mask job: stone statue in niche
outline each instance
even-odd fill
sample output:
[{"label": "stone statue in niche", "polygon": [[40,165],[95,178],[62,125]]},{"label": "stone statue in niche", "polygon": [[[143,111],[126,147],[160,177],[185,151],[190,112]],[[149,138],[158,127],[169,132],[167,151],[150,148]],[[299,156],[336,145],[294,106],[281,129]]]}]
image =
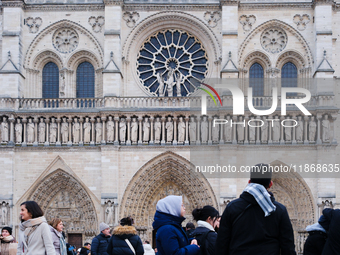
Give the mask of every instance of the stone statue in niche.
[{"label": "stone statue in niche", "polygon": [[147,142],[149,141],[150,133],[150,124],[148,120],[148,117],[146,117],[144,118],[143,127],[143,142]]},{"label": "stone statue in niche", "polygon": [[172,97],[173,95],[173,94],[174,76],[173,78],[174,74],[174,69],[170,67],[168,71],[168,74],[166,84],[167,88],[166,88],[168,93],[168,97]]},{"label": "stone statue in niche", "polygon": [[4,226],[8,225],[8,207],[6,202],[2,202],[1,207],[1,225]]},{"label": "stone statue in niche", "polygon": [[189,136],[190,142],[196,142],[196,139],[197,125],[194,117],[190,117],[189,128]]},{"label": "stone statue in niche", "polygon": [[182,73],[181,72],[177,72],[179,73],[176,76],[176,83],[177,97],[180,97],[181,95],[181,85],[184,81],[184,77]]},{"label": "stone statue in niche", "polygon": [[79,143],[80,131],[80,123],[79,123],[77,118],[74,119],[73,128],[73,143],[77,144]]},{"label": "stone statue in niche", "polygon": [[89,119],[90,118],[86,117],[84,125],[84,143],[90,143],[91,139],[91,128],[92,130],[91,123],[89,121]]},{"label": "stone statue in niche", "polygon": [[205,116],[203,116],[203,121],[201,123],[201,137],[202,143],[207,143],[208,139],[208,124],[207,117]]},{"label": "stone statue in niche", "polygon": [[[237,126],[237,137],[239,142],[245,141],[244,140],[244,131],[245,127],[241,124],[240,124],[238,125]],[[240,116],[238,121],[241,122],[243,122],[243,120],[242,116]]]},{"label": "stone statue in niche", "polygon": [[68,127],[69,129],[68,124],[66,118],[63,118],[63,121],[61,125],[61,131],[62,143],[64,143],[64,144],[68,142]]},{"label": "stone statue in niche", "polygon": [[180,143],[184,143],[185,137],[185,131],[186,125],[183,119],[183,117],[181,117],[179,118],[178,127],[178,142]]},{"label": "stone statue in niche", "polygon": [[[215,125],[215,128],[213,124],[212,123],[212,141],[216,143],[216,141],[217,143],[219,139],[220,125]],[[214,118],[215,119],[217,119],[216,115]]]},{"label": "stone statue in niche", "polygon": [[51,119],[50,130],[50,143],[56,143],[57,133],[57,123],[55,122],[55,118],[53,118]]},{"label": "stone statue in niche", "polygon": [[107,201],[109,202],[107,203],[105,211],[106,215],[106,221],[105,221],[109,226],[113,226],[114,222],[115,211],[114,208],[114,203],[111,202],[111,201]]},{"label": "stone statue in niche", "polygon": [[255,124],[256,126],[254,119],[254,117],[251,117],[251,120],[254,120],[251,122],[251,126],[249,126],[249,141],[251,142],[255,142],[256,136],[256,129]]},{"label": "stone statue in niche", "polygon": [[292,138],[292,121],[288,120],[290,121],[285,121],[285,125],[287,126],[284,127],[285,137],[285,141],[290,142],[291,142]]},{"label": "stone statue in niche", "polygon": [[44,119],[42,118],[40,118],[40,122],[38,126],[39,133],[39,137],[38,141],[39,143],[43,143],[45,142],[46,124],[44,123]]},{"label": "stone statue in niche", "polygon": [[135,144],[137,143],[138,137],[138,123],[136,119],[137,118],[132,118],[131,127],[131,142]]},{"label": "stone statue in niche", "polygon": [[159,143],[160,142],[161,132],[161,124],[160,119],[161,118],[157,117],[155,123],[154,123],[155,139],[155,143]]},{"label": "stone statue in niche", "polygon": [[298,116],[297,125],[295,128],[296,128],[296,141],[298,142],[302,142],[303,140],[303,124],[302,117],[300,116]]},{"label": "stone statue in niche", "polygon": [[166,125],[165,127],[167,131],[166,134],[167,134],[166,139],[167,142],[169,142],[167,143],[172,142],[173,138],[173,125],[172,118],[170,117],[168,117],[168,122],[167,120]]},{"label": "stone statue in niche", "polygon": [[7,118],[5,117],[3,117],[3,122],[1,124],[2,140],[2,142],[8,142],[9,138],[9,126],[7,120]]},{"label": "stone statue in niche", "polygon": [[309,123],[309,140],[310,142],[314,142],[315,140],[316,131],[317,125],[314,119],[314,115],[313,117],[312,115]]},{"label": "stone statue in niche", "polygon": [[323,121],[322,119],[322,136],[323,142],[329,142],[330,140],[330,123],[328,119],[328,115],[326,114],[324,117]]},{"label": "stone statue in niche", "polygon": [[27,129],[27,143],[33,143],[34,141],[34,122],[33,124],[31,117],[29,120],[28,118]]},{"label": "stone statue in niche", "polygon": [[157,75],[157,80],[159,84],[158,91],[159,91],[159,95],[160,97],[164,97],[164,78],[162,76],[161,72],[158,72]]},{"label": "stone statue in niche", "polygon": [[226,142],[231,142],[232,140],[232,126],[230,124],[230,117],[228,114],[227,119],[228,123],[224,126],[225,139]]},{"label": "stone statue in niche", "polygon": [[119,124],[120,140],[121,143],[125,143],[126,139],[126,122],[125,118],[121,118],[121,120]]},{"label": "stone statue in niche", "polygon": [[261,127],[261,140],[262,142],[266,142],[268,139],[268,120],[267,122],[266,117],[265,119],[264,117],[263,124]]},{"label": "stone statue in niche", "polygon": [[280,121],[276,121],[278,120],[278,116],[275,116],[275,121],[273,121],[273,142],[279,142],[280,136]]},{"label": "stone statue in niche", "polygon": [[103,128],[100,118],[97,118],[97,123],[95,124],[96,138],[96,142],[97,144],[101,143],[102,139],[102,128]]},{"label": "stone statue in niche", "polygon": [[17,119],[17,122],[15,126],[16,144],[17,143],[22,143],[22,125],[20,119]]},{"label": "stone statue in niche", "polygon": [[109,116],[108,118],[107,127],[106,125],[107,133],[107,141],[109,142],[113,142],[114,140],[114,121],[112,120],[112,116]]}]

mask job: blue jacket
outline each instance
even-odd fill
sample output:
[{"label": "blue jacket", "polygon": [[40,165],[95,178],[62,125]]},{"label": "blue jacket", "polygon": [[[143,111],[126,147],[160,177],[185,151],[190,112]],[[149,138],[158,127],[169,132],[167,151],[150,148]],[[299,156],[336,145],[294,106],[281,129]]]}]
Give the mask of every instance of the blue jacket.
[{"label": "blue jacket", "polygon": [[190,245],[188,238],[184,230],[182,229],[181,224],[186,218],[175,216],[157,211],[154,217],[153,228],[157,231],[156,238],[156,244],[158,252],[157,255],[195,255],[199,254],[200,248],[196,245]]},{"label": "blue jacket", "polygon": [[107,251],[107,247],[109,242],[110,236],[106,236],[102,233],[99,234],[99,235],[94,238],[93,238],[91,246],[91,255],[108,255]]}]

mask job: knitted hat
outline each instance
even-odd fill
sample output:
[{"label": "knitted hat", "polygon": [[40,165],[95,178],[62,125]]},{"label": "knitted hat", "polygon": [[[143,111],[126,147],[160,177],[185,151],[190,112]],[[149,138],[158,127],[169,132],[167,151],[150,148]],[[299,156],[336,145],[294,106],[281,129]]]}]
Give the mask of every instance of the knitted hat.
[{"label": "knitted hat", "polygon": [[1,233],[3,230],[7,230],[11,236],[12,234],[12,228],[10,227],[3,227]]},{"label": "knitted hat", "polygon": [[105,224],[107,223],[101,222],[99,228],[100,228],[100,232],[101,232],[106,229],[111,227],[108,226],[110,225]]}]

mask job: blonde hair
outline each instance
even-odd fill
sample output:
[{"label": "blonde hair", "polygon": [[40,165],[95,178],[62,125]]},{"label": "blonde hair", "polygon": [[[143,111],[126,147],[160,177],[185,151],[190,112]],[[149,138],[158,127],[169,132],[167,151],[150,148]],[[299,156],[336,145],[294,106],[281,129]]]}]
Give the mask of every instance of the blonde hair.
[{"label": "blonde hair", "polygon": [[60,218],[56,218],[52,219],[50,222],[49,220],[49,225],[50,225],[55,229],[56,229],[58,224],[62,221]]}]

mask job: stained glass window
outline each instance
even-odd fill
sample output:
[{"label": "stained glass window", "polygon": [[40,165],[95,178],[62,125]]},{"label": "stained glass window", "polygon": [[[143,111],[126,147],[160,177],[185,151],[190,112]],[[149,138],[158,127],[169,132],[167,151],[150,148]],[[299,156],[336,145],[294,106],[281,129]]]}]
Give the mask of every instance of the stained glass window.
[{"label": "stained glass window", "polygon": [[264,71],[262,66],[258,63],[254,63],[250,68],[249,73],[249,87],[252,87],[253,89],[253,93],[252,95],[256,97],[257,96],[263,96],[264,94]]},{"label": "stained glass window", "polygon": [[58,67],[55,63],[51,62],[48,62],[44,67],[42,73],[42,97],[45,98],[59,98],[59,71]]},{"label": "stained glass window", "polygon": [[[287,62],[287,63],[283,65],[281,72],[281,86],[284,87],[297,87],[297,70],[296,66],[292,63],[291,62]],[[297,93],[287,93],[287,96],[293,97],[291,96],[297,96]]]},{"label": "stained glass window", "polygon": [[91,63],[87,62],[83,62],[78,66],[77,71],[77,76],[76,97],[79,98],[90,98],[95,97],[95,73],[94,68]]}]

